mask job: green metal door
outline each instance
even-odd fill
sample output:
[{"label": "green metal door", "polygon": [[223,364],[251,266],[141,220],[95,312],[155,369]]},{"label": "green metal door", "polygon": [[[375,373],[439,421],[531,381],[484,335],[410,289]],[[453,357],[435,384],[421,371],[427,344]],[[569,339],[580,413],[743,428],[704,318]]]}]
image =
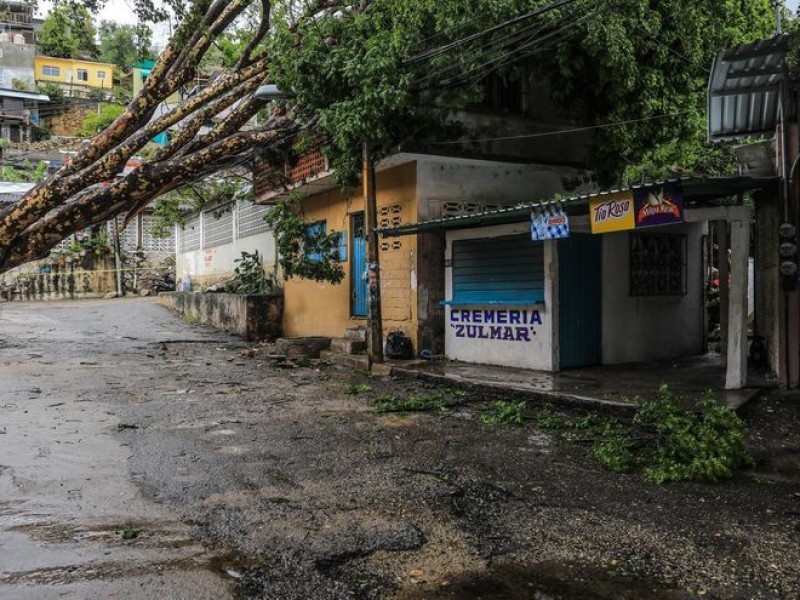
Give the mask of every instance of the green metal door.
[{"label": "green metal door", "polygon": [[601,280],[602,258],[602,239],[599,235],[572,233],[570,237],[558,242],[559,287],[559,348],[561,369],[595,365],[602,361],[602,285]]}]

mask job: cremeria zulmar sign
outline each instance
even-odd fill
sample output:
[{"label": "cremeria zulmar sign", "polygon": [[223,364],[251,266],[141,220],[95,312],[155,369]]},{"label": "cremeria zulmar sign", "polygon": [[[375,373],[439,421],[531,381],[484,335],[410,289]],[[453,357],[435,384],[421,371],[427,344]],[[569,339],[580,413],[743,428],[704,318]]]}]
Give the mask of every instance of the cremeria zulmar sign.
[{"label": "cremeria zulmar sign", "polygon": [[632,191],[606,195],[590,202],[590,209],[589,214],[592,234],[597,234],[634,229],[636,225],[635,221],[634,198]]}]

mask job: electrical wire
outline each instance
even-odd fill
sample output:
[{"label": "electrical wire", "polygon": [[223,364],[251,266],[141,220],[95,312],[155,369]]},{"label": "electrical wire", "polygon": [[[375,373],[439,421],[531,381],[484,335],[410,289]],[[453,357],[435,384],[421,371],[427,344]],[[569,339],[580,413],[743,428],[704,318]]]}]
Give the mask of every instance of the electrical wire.
[{"label": "electrical wire", "polygon": [[[475,83],[490,73],[512,63],[544,51],[548,50],[559,43],[561,35],[571,29],[579,26],[597,15],[600,11],[596,10],[541,37],[533,39],[527,43],[507,52],[505,56],[495,57],[481,64],[474,67],[453,81],[441,82],[438,87],[452,87],[470,85]],[[555,38],[555,41],[545,45],[544,42]]]},{"label": "electrical wire", "polygon": [[572,3],[578,0],[556,0],[556,1],[519,16],[465,37],[461,39],[421,53],[410,58],[405,61],[406,65],[427,60],[440,54],[448,52],[453,49],[471,42],[515,24],[541,15]]},{"label": "electrical wire", "polygon": [[539,138],[544,137],[569,134],[630,124],[658,120],[666,118],[682,116],[692,113],[694,111],[688,110],[672,113],[664,114],[619,121],[610,123],[602,124],[548,132],[540,132],[540,133],[477,139],[461,140],[438,141],[426,142],[426,144],[433,145],[459,145],[489,142]]}]

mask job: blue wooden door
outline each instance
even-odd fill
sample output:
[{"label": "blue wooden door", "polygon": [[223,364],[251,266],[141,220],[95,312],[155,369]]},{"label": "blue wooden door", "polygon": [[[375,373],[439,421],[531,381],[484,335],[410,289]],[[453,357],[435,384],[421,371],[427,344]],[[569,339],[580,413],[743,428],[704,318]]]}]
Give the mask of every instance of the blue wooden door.
[{"label": "blue wooden door", "polygon": [[570,237],[558,242],[559,288],[559,332],[560,368],[566,368],[588,366],[599,364],[602,358],[602,284],[601,280],[602,256],[602,238],[598,235],[572,233]]},{"label": "blue wooden door", "polygon": [[351,256],[351,315],[358,317],[366,317],[368,313],[368,288],[366,274],[367,269],[365,227],[364,213],[356,213],[351,218],[352,251]]}]

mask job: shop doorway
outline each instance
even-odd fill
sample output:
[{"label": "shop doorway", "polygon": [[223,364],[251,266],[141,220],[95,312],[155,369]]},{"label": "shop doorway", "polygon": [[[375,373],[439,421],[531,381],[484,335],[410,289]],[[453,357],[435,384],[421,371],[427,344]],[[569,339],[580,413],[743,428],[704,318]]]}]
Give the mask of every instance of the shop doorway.
[{"label": "shop doorway", "polygon": [[559,361],[561,369],[590,366],[600,364],[602,357],[602,237],[573,232],[569,238],[558,241],[559,289]]}]

